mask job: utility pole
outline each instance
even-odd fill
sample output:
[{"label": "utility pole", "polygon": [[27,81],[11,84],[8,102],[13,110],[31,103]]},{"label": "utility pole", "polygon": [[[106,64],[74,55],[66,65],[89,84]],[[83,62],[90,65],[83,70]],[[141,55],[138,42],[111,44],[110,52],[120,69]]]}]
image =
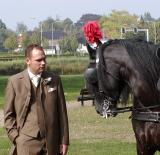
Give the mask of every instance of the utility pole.
[{"label": "utility pole", "polygon": [[41,33],[41,46],[43,46],[42,41],[42,32],[43,34],[42,26],[42,22],[40,22],[40,27],[41,31],[40,29]]},{"label": "utility pole", "polygon": [[52,57],[53,55],[53,21],[52,23]]},{"label": "utility pole", "polygon": [[157,40],[156,35],[157,35],[156,32],[156,22],[153,22],[154,28],[154,39],[155,45],[157,41],[155,40]]}]

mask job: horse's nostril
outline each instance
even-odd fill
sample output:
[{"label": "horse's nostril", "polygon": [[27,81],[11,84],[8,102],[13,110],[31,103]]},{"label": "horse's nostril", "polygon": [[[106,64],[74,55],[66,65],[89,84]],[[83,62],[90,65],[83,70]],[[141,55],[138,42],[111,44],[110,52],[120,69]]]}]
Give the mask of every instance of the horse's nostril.
[{"label": "horse's nostril", "polygon": [[103,114],[97,110],[96,111],[99,115],[103,116]]},{"label": "horse's nostril", "polygon": [[101,113],[97,110],[95,111],[99,114]]}]

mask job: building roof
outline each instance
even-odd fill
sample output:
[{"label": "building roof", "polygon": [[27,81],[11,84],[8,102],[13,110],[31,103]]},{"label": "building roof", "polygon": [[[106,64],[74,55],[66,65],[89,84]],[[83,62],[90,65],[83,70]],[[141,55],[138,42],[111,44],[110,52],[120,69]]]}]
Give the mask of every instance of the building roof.
[{"label": "building roof", "polygon": [[[66,34],[66,33],[60,30],[55,30],[57,31],[53,31],[53,40],[58,40],[63,38]],[[52,31],[48,31],[46,32],[42,32],[42,36],[46,38],[47,39],[52,40]],[[27,33],[30,35],[31,35],[35,32],[33,31],[28,31]],[[40,32],[39,31],[39,33],[40,33]]]}]

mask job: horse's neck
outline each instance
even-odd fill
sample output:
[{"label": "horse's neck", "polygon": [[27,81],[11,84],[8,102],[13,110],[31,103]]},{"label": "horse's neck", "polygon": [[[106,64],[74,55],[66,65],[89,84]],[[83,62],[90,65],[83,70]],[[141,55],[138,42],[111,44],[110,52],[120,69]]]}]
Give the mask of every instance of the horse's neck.
[{"label": "horse's neck", "polygon": [[133,81],[129,83],[133,83],[129,86],[131,86],[131,88],[134,98],[134,102],[136,105],[143,106],[141,105],[147,106],[159,104],[159,99],[160,101],[158,93],[155,88],[155,90],[152,90],[150,86],[146,83],[148,82],[145,82],[140,79],[134,79],[134,83]]}]

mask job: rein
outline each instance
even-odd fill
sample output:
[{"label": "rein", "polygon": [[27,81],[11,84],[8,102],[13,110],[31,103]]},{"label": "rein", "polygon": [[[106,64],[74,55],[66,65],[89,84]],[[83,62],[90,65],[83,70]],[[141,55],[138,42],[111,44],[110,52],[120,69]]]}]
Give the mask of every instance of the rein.
[{"label": "rein", "polygon": [[[114,102],[113,104],[114,99],[111,99],[113,98],[106,96],[104,93],[104,101],[102,105],[103,112],[102,113],[103,117],[108,118],[110,116],[115,116],[119,113],[129,112],[132,111],[130,118],[132,118],[132,120],[147,121],[152,122],[156,122],[160,123],[160,111],[152,111],[151,109],[160,107],[160,105],[157,105],[145,107],[141,102],[140,104],[141,108],[136,108],[132,106],[119,108],[113,108]],[[104,72],[105,73],[112,77],[114,79],[118,81],[122,80],[119,77],[115,76],[109,72],[106,68],[105,64],[98,61],[99,62],[96,62],[98,67],[102,68]],[[124,80],[125,83],[129,85],[128,81]],[[96,54],[99,55],[99,54],[100,53]],[[102,52],[101,55],[102,57]],[[109,43],[108,44],[109,46]],[[100,60],[100,57],[99,58]]]},{"label": "rein", "polygon": [[[160,107],[160,105],[153,105],[155,106],[144,107],[144,106],[141,108],[134,108],[132,111],[131,119],[132,118],[134,120],[144,121],[155,122],[160,123],[160,111],[151,111],[151,109]],[[140,110],[148,110],[146,111],[138,111]]]},{"label": "rein", "polygon": [[[120,108],[113,109],[109,108],[114,104],[112,102],[107,99],[105,99],[103,105],[102,104],[103,109],[103,113],[102,114],[104,118],[108,118],[109,116],[113,116],[113,117],[117,115],[119,113],[129,112],[132,111],[132,113],[130,117],[131,118],[133,119],[131,120],[147,121],[152,122],[156,122],[160,123],[160,112],[154,111],[149,110],[155,108],[160,107],[160,105],[151,106],[145,107],[144,106],[141,108],[135,108],[132,106]],[[148,110],[146,111],[140,111],[138,110]]]},{"label": "rein", "polygon": [[102,117],[107,118],[110,116],[111,116],[115,117],[118,113],[122,113],[132,111],[133,107],[133,106],[118,108],[114,108],[113,109],[114,105],[111,101],[112,99],[110,97],[106,97],[106,95],[104,101],[102,105],[103,112],[102,113]]}]

